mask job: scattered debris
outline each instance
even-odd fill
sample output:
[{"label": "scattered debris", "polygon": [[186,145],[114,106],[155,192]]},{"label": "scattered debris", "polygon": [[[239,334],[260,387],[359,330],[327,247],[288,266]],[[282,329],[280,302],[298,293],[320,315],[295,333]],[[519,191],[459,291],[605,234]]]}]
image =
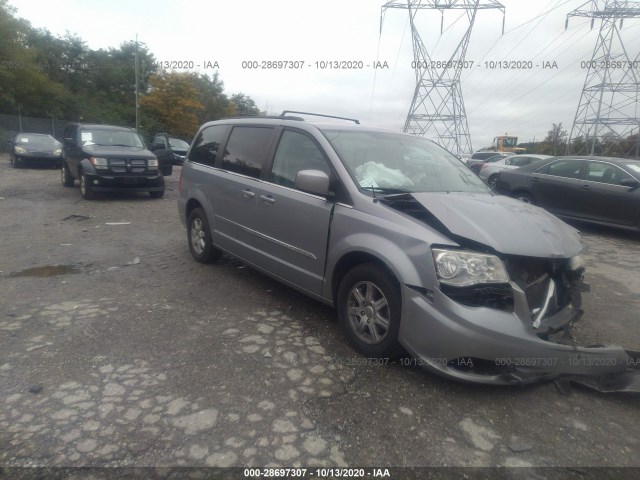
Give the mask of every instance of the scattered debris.
[{"label": "scattered debris", "polygon": [[60,246],[70,246],[73,244],[69,243],[61,243]]},{"label": "scattered debris", "polygon": [[29,392],[34,394],[38,394],[39,393],[43,390],[43,386],[41,385],[34,385],[29,388]]},{"label": "scattered debris", "polygon": [[523,440],[519,439],[515,439],[510,443],[508,447],[512,452],[519,453],[529,451],[533,449],[533,446],[529,443]]},{"label": "scattered debris", "polygon": [[263,357],[268,358],[272,358],[272,355],[268,350],[264,352]]},{"label": "scattered debris", "polygon": [[72,214],[60,220],[63,221],[74,219],[77,221],[81,221],[90,219],[91,217],[83,215]]},{"label": "scattered debris", "polygon": [[129,225],[132,223],[130,222],[105,222],[105,225],[113,226],[124,225]]},{"label": "scattered debris", "polygon": [[140,257],[136,257],[127,263],[123,266],[136,265],[142,263]]}]

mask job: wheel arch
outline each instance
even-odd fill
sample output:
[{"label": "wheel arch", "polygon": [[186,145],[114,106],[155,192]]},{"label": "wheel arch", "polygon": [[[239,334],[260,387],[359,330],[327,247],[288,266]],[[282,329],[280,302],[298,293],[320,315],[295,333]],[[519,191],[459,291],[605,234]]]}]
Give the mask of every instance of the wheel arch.
[{"label": "wheel arch", "polygon": [[400,281],[391,267],[379,257],[369,252],[361,251],[351,251],[341,257],[336,264],[333,270],[331,278],[331,300],[334,306],[336,305],[339,287],[342,280],[348,271],[358,265],[369,263],[373,264],[379,267],[389,275],[400,290]]}]

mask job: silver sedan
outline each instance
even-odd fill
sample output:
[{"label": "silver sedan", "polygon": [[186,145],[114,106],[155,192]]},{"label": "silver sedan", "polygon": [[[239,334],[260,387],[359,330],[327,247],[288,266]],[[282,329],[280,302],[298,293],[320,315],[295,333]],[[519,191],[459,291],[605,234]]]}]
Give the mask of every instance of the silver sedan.
[{"label": "silver sedan", "polygon": [[515,169],[531,163],[546,159],[552,157],[548,155],[529,154],[527,155],[517,155],[506,157],[495,162],[487,163],[483,164],[479,173],[480,178],[484,180],[490,187],[495,188],[499,172],[506,169]]}]

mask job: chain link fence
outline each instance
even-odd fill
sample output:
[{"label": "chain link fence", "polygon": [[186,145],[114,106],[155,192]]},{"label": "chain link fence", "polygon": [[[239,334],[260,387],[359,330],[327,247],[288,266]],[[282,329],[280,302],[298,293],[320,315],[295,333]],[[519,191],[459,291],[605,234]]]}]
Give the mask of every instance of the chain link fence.
[{"label": "chain link fence", "polygon": [[23,132],[49,134],[59,140],[62,139],[64,127],[70,121],[53,117],[48,118],[36,117],[29,117],[17,115],[0,114],[0,152],[9,153],[9,145],[7,141],[12,139],[17,133]]}]

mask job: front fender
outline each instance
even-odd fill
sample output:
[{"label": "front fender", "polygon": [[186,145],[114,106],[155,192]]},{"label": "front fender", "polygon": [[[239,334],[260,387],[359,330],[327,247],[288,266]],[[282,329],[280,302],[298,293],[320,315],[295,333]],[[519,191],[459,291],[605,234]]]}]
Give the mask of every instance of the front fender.
[{"label": "front fender", "polygon": [[[372,217],[366,214],[338,206],[335,210],[331,226],[323,292],[323,298],[333,301],[333,296],[344,269],[345,262],[350,263],[347,259],[365,255],[373,257],[385,265],[401,284],[425,287],[437,283],[430,247],[431,243],[425,238],[421,238],[419,229],[408,229],[397,223],[380,217]],[[432,238],[443,244],[452,244],[452,242],[434,232]]]},{"label": "front fender", "polygon": [[83,158],[80,162],[79,166],[78,177],[80,176],[79,171],[81,170],[86,173],[91,174],[97,174],[97,172],[94,166],[89,160],[88,158]]}]

